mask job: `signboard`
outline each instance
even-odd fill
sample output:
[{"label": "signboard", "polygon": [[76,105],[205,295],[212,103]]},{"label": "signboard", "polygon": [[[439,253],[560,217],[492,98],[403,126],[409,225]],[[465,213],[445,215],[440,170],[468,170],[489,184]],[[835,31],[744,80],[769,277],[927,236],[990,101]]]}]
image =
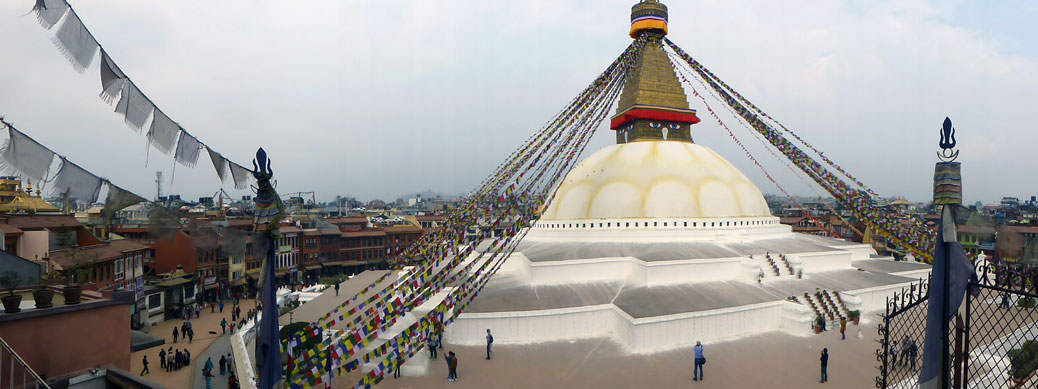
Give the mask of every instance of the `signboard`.
[{"label": "signboard", "polygon": [[292,247],[291,245],[284,245],[279,247],[279,251],[282,253],[286,253],[291,251]]},{"label": "signboard", "polygon": [[207,286],[215,283],[216,282],[216,278],[215,276],[213,277],[209,277],[205,278],[204,283],[205,286]]}]

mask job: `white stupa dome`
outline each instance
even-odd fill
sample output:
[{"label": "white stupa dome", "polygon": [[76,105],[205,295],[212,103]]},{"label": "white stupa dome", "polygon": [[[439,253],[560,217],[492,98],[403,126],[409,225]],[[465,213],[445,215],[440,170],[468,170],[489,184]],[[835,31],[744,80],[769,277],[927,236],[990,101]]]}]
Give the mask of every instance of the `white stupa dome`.
[{"label": "white stupa dome", "polygon": [[715,218],[770,217],[769,209],[759,189],[733,165],[709,148],[694,143],[663,141],[622,143],[607,147],[592,154],[572,170],[565,178],[553,199],[541,217],[541,221],[619,218]]}]

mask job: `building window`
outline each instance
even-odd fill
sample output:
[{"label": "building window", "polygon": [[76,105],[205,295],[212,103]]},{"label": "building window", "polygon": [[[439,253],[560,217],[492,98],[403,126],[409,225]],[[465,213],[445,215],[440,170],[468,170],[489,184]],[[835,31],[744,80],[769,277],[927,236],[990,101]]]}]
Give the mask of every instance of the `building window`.
[{"label": "building window", "polygon": [[156,309],[161,307],[161,302],[162,298],[161,297],[161,293],[155,293],[157,294],[153,294],[148,297],[148,309]]},{"label": "building window", "polygon": [[117,280],[122,280],[124,277],[124,263],[122,259],[117,259],[114,263],[115,271],[115,275],[114,279]]}]

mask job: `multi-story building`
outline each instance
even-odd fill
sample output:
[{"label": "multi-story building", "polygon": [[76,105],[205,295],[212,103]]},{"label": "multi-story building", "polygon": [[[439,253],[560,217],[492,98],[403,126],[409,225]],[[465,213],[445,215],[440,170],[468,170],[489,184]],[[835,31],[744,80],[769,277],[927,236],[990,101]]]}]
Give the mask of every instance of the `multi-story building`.
[{"label": "multi-story building", "polygon": [[964,250],[972,256],[976,256],[983,252],[988,255],[992,254],[992,249],[994,248],[995,236],[995,228],[990,226],[967,225],[962,225],[957,227],[958,238],[960,243]]},{"label": "multi-story building", "polygon": [[278,243],[275,255],[276,261],[275,267],[277,270],[275,274],[279,277],[283,277],[282,282],[287,283],[300,282],[301,278],[298,267],[300,263],[300,242],[303,237],[303,229],[293,226],[281,226],[279,230],[281,237],[278,241]]},{"label": "multi-story building", "polygon": [[996,236],[996,249],[999,259],[1022,262],[1034,263],[1038,263],[1038,226],[1028,226],[1006,225],[998,228]]}]

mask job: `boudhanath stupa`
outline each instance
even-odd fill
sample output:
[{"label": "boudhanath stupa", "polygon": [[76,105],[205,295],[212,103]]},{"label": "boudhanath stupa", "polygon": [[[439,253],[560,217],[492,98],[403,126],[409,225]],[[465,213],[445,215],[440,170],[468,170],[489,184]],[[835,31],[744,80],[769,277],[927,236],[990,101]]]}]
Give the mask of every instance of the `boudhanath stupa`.
[{"label": "boudhanath stupa", "polygon": [[463,345],[485,344],[486,329],[492,329],[497,344],[523,344],[591,338],[611,338],[629,353],[649,353],[689,346],[700,340],[719,341],[772,331],[808,334],[817,315],[836,320],[851,310],[866,312],[883,309],[885,298],[927,274],[930,266],[878,256],[869,245],[820,236],[795,233],[771,214],[759,188],[721,155],[694,141],[691,126],[699,122],[671,65],[661,40],[667,32],[667,6],[654,0],[643,0],[632,7],[630,37],[648,34],[647,43],[625,85],[610,126],[616,133],[616,144],[594,152],[569,172],[538,220],[499,271],[445,333],[448,343]]}]

